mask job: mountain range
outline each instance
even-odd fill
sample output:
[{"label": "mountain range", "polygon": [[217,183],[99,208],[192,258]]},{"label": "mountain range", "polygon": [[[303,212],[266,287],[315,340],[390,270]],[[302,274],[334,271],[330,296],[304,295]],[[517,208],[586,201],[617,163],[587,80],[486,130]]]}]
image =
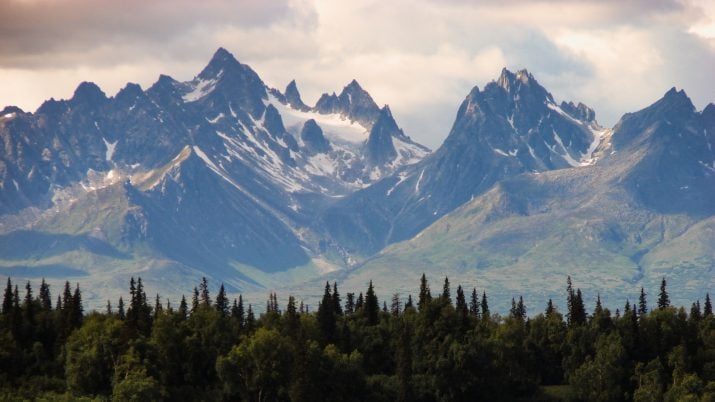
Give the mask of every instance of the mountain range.
[{"label": "mountain range", "polygon": [[412,291],[422,271],[438,282],[444,277],[495,295],[497,304],[515,296],[560,297],[568,274],[580,288],[610,297],[615,305],[635,296],[641,286],[654,290],[663,276],[670,282],[674,301],[701,298],[715,283],[712,269],[715,256],[715,104],[698,112],[684,92],[672,89],[650,107],[624,115],[613,128],[600,127],[591,108],[580,103],[558,102],[528,71],[502,71],[498,79],[468,93],[443,144],[433,152],[412,140],[399,126],[387,105],[380,107],[355,79],[338,93],[323,94],[313,107],[304,103],[294,80],[283,91],[270,87],[248,66],[240,63],[226,49],[219,49],[205,68],[191,81],[181,83],[163,74],[148,90],[129,83],[112,98],[93,83],[81,83],[70,100],[48,100],[33,113],[7,106],[0,114],[0,273],[20,279],[81,282],[88,301],[97,307],[124,292],[130,276],[141,276],[149,288],[174,299],[187,292],[205,275],[213,284],[224,283],[230,293],[261,294],[273,289],[299,295],[310,302],[325,280],[338,280],[346,291],[359,291],[373,278],[383,296]]}]

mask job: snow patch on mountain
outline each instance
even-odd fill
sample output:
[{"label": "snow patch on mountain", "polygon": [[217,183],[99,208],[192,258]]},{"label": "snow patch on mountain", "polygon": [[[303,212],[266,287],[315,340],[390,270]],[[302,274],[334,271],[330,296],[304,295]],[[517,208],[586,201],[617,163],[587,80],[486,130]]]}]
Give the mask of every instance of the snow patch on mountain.
[{"label": "snow patch on mountain", "polygon": [[112,161],[112,159],[118,140],[116,140],[112,143],[110,143],[107,139],[103,137],[103,141],[106,147],[105,157],[106,161]]},{"label": "snow patch on mountain", "polygon": [[294,109],[289,106],[282,103],[273,95],[269,93],[268,100],[264,103],[273,105],[279,112],[283,120],[284,125],[287,131],[297,137],[301,129],[307,120],[313,119],[321,128],[326,138],[332,143],[336,143],[344,145],[359,146],[368,139],[369,133],[368,129],[357,122],[352,122],[345,117],[335,114],[323,114],[311,111],[305,112]]},{"label": "snow patch on mountain", "polygon": [[197,101],[201,99],[213,91],[218,81],[223,74],[223,70],[219,72],[216,78],[214,78],[207,80],[198,79],[190,83],[188,92],[183,95],[182,98],[185,102],[193,102]]}]

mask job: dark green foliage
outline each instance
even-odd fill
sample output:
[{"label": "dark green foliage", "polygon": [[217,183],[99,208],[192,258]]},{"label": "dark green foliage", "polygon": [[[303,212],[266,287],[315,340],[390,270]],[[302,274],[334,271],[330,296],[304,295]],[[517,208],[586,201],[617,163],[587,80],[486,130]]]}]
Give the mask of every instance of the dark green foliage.
[{"label": "dark green foliage", "polygon": [[205,279],[196,290],[196,308],[190,312],[184,297],[176,311],[160,303],[158,295],[150,308],[140,279],[129,281],[130,302],[124,318],[124,303],[120,297],[116,312],[84,314],[80,289],[66,284],[57,309],[51,309],[49,289],[43,281],[35,298],[31,283],[26,284],[22,299],[18,287],[8,280],[0,324],[0,400],[182,400],[405,401],[531,400],[648,401],[711,400],[715,397],[715,323],[708,294],[703,312],[699,302],[692,303],[690,313],[659,302],[659,308],[646,313],[627,301],[622,314],[612,316],[597,294],[592,316],[587,317],[581,291],[572,287],[569,279],[567,291],[569,314],[566,321],[550,299],[544,313],[529,318],[523,298],[513,299],[511,312],[504,318],[490,313],[485,291],[480,301],[475,288],[468,299],[458,284],[453,305],[447,292],[432,300],[425,276],[421,279],[420,310],[413,308],[410,295],[403,306],[400,294],[394,294],[387,312],[382,313],[372,281],[364,296],[348,293],[345,311],[334,306],[341,302],[336,283],[326,285],[320,306],[314,314],[298,306],[296,298],[290,296],[283,312],[278,306],[278,295],[270,293],[265,313],[257,318],[250,303],[245,313],[241,295],[230,306],[222,285],[213,303],[208,301]]}]

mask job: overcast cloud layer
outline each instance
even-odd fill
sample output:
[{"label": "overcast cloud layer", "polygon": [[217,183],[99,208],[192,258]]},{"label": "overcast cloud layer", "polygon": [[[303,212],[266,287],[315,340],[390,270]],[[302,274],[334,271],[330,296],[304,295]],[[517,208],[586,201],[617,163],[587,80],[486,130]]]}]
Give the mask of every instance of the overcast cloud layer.
[{"label": "overcast cloud layer", "polygon": [[715,2],[695,0],[577,1],[541,1],[396,0],[388,1],[282,0],[200,1],[188,0],[2,0],[0,7],[0,105],[15,105],[34,111],[45,98],[69,98],[79,81],[95,81],[111,96],[129,81],[149,87],[161,72],[186,81],[199,72],[219,45],[228,49],[242,62],[250,65],[269,85],[281,88],[295,78],[307,104],[312,104],[322,92],[338,91],[355,77],[379,104],[390,104],[398,122],[410,136],[432,147],[437,147],[448,133],[459,103],[474,85],[481,87],[498,76],[502,67],[513,69],[527,68],[559,100],[581,101],[593,107],[601,124],[611,127],[623,113],[637,110],[655,101],[672,86],[684,89],[700,110],[715,98]]}]

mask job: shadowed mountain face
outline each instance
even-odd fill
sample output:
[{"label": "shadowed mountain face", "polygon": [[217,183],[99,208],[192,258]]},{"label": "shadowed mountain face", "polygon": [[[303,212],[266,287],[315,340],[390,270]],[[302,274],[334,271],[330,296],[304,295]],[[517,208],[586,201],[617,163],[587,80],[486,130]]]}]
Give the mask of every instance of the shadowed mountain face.
[{"label": "shadowed mountain face", "polygon": [[[219,49],[205,68],[191,81],[181,83],[164,74],[146,91],[135,84],[127,84],[115,97],[107,97],[94,83],[81,83],[70,100],[48,100],[33,114],[8,106],[0,115],[0,237],[7,248],[21,237],[29,246],[2,255],[2,267],[24,267],[31,257],[35,265],[73,267],[94,277],[98,259],[110,271],[121,266],[125,272],[162,271],[174,266],[177,272],[193,272],[224,280],[235,288],[256,283],[250,276],[273,274],[308,265],[322,251],[340,254],[339,245],[324,240],[313,227],[315,215],[333,200],[363,188],[406,165],[417,162],[429,151],[402,133],[386,106],[384,114],[355,80],[346,86],[331,108],[305,106],[294,80],[287,86],[285,94],[268,87],[251,68],[237,61],[226,49]],[[29,245],[41,246],[50,242],[55,253],[48,254]],[[176,279],[177,284],[189,283],[193,278]],[[379,134],[370,131],[379,119]]]},{"label": "shadowed mountain face", "polygon": [[661,100],[638,112],[625,115],[596,150],[596,163],[581,167],[523,174],[503,179],[485,193],[470,200],[411,239],[389,247],[343,278],[344,287],[357,286],[369,277],[377,278],[394,292],[406,291],[411,287],[401,285],[409,272],[439,273],[440,277],[448,275],[453,282],[474,283],[475,278],[495,299],[505,302],[519,293],[529,300],[562,299],[566,275],[571,275],[588,294],[598,293],[615,308],[628,297],[636,297],[640,288],[656,289],[664,276],[679,305],[702,297],[715,283],[712,271],[715,261],[712,231],[715,224],[715,182],[712,115],[715,107],[711,104],[701,113],[697,112],[683,91],[670,90]]},{"label": "shadowed mountain face", "polygon": [[487,85],[483,91],[475,87],[460,106],[454,125],[443,145],[425,160],[348,197],[329,209],[323,219],[331,234],[355,251],[370,254],[391,243],[410,238],[439,218],[465,202],[489,189],[500,180],[527,172],[539,172],[589,164],[604,132],[595,122],[593,111],[582,105],[580,109],[571,106],[564,110],[554,102],[553,98],[525,69],[514,74],[504,69],[498,80]]},{"label": "shadowed mountain face", "polygon": [[599,127],[593,110],[580,103],[557,101],[528,71],[505,71],[482,89],[475,88],[464,98],[445,143],[433,153],[402,132],[387,105],[380,107],[354,79],[338,94],[324,94],[314,106],[305,105],[294,80],[282,91],[268,87],[251,68],[237,61],[227,50],[219,49],[205,68],[191,81],[181,83],[164,74],[147,91],[132,83],[110,98],[92,83],[81,83],[70,100],[48,100],[33,114],[8,106],[0,115],[0,273],[22,277],[76,278],[91,287],[87,300],[103,299],[124,289],[129,276],[139,276],[167,297],[188,291],[202,275],[232,291],[264,292],[266,288],[315,291],[317,281],[343,279],[348,289],[358,289],[372,278],[390,292],[406,288],[405,277],[417,278],[422,271],[469,282],[477,274],[507,301],[516,284],[527,294],[557,293],[567,273],[615,296],[666,277],[687,296],[703,288],[695,284],[713,265],[715,214],[715,105],[698,112],[683,91],[672,90],[647,109],[625,115],[612,130]]}]

